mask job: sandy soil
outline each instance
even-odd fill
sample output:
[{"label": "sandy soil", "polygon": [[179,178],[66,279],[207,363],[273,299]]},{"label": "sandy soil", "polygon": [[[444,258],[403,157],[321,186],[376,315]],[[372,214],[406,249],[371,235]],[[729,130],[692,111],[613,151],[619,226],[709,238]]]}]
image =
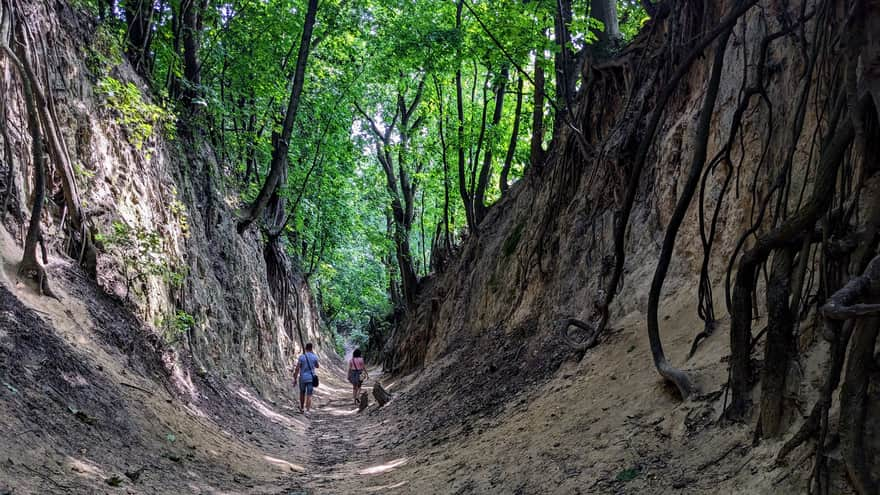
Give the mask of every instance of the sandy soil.
[{"label": "sandy soil", "polygon": [[[50,269],[60,301],[38,296],[31,285],[16,280],[17,247],[4,232],[0,278],[0,484],[0,494],[85,493],[302,494],[371,493],[802,493],[809,452],[801,448],[782,467],[772,464],[779,442],[752,446],[752,431],[744,425],[719,423],[726,370],[726,327],[720,328],[685,365],[697,377],[703,396],[683,404],[653,371],[640,313],[622,319],[600,346],[579,359],[572,355],[557,368],[540,368],[515,345],[486,349],[498,337],[490,334],[414,375],[394,380],[372,372],[395,397],[388,405],[358,413],[339,361],[325,362],[313,415],[299,415],[292,396],[261,397],[245,384],[190,373],[185,365],[168,366],[175,356],[158,341],[136,336],[149,335],[119,302],[107,298],[63,260],[51,260]],[[686,349],[699,324],[686,290],[670,294],[664,313],[664,338],[670,349]],[[686,362],[677,350],[670,357],[675,364]]]},{"label": "sandy soil", "polygon": [[31,283],[17,278],[16,264],[21,252],[10,237],[0,228],[0,420],[0,494],[93,493],[192,493],[197,494],[340,493],[338,486],[364,486],[375,491],[385,489],[369,480],[400,465],[373,447],[382,433],[381,422],[367,412],[358,415],[339,360],[323,360],[322,385],[315,395],[316,411],[308,418],[298,412],[295,396],[281,395],[273,399],[260,397],[248,385],[190,373],[184,365],[167,365],[175,356],[158,341],[136,337],[149,334],[119,302],[108,298],[63,259],[50,259],[49,271],[60,300],[39,296]]}]

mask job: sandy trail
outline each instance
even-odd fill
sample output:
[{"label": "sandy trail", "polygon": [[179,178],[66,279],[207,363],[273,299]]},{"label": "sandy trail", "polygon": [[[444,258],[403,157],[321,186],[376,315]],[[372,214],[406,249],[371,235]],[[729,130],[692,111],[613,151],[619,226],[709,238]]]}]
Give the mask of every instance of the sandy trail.
[{"label": "sandy trail", "polygon": [[[317,403],[315,409],[310,413],[307,434],[310,452],[305,487],[308,494],[370,492],[395,493],[394,488],[401,488],[408,484],[406,480],[399,479],[395,469],[408,462],[407,456],[393,455],[378,442],[383,435],[383,426],[371,412],[378,408],[374,403],[368,410],[358,413],[349,384],[334,376],[328,381],[326,372],[321,375],[324,380],[316,397]],[[362,389],[371,394],[370,385],[382,374],[377,370],[370,370],[371,381]]]},{"label": "sandy trail", "polygon": [[[358,415],[340,359],[323,358],[322,384],[315,396],[316,409],[308,418],[297,411],[295,385],[273,397],[262,397],[244,383],[203,380],[189,375],[183,367],[164,377],[157,355],[149,362],[131,351],[145,345],[140,341],[119,344],[116,339],[132,338],[142,331],[124,308],[102,296],[92,282],[62,275],[70,272],[64,260],[52,258],[53,285],[63,301],[42,297],[15,275],[20,249],[4,230],[0,228],[0,449],[7,453],[0,461],[0,494],[96,493],[291,494],[348,493],[376,484],[373,480],[386,472],[379,467],[390,457],[376,442],[382,431],[375,405]],[[137,479],[130,479],[125,473],[138,473]]]}]

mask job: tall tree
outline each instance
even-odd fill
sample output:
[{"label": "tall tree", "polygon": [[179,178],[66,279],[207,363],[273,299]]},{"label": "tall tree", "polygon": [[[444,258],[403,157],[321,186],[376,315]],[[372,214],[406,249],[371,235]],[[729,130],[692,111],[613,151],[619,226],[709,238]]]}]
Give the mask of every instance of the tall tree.
[{"label": "tall tree", "polygon": [[281,134],[273,132],[273,147],[270,171],[254,202],[242,211],[238,223],[238,233],[243,233],[258,216],[263,212],[271,197],[282,182],[288,162],[289,145],[298,109],[305,78],[305,70],[311,46],[311,40],[317,12],[318,0],[309,0],[307,9],[294,72],[291,83],[291,92],[284,118]]},{"label": "tall tree", "polygon": [[152,70],[151,44],[153,39],[155,10],[152,0],[121,0],[121,6],[127,24],[126,41],[126,53],[135,70],[143,74],[149,74]]},{"label": "tall tree", "polygon": [[201,77],[201,69],[199,55],[203,16],[208,4],[207,0],[181,0],[183,52],[183,67],[184,71],[183,100],[184,104],[190,112],[194,113],[197,108],[197,101],[200,95]]},{"label": "tall tree", "polygon": [[[473,197],[475,222],[479,224],[485,216],[487,212],[487,207],[485,204],[485,198],[491,172],[492,165],[493,151],[495,140],[491,138],[484,153],[484,159],[474,193]],[[509,74],[509,66],[503,63],[500,73],[495,82],[495,94],[494,107],[491,125],[491,130],[494,135],[501,122],[503,110],[503,106]]]},{"label": "tall tree", "polygon": [[502,169],[500,174],[499,183],[499,189],[502,195],[506,193],[509,188],[508,179],[517,146],[523,99],[523,77],[518,78],[516,97],[517,97],[514,114],[513,127],[507,151]]},{"label": "tall tree", "polygon": [[618,44],[621,38],[621,34],[618,20],[616,0],[591,0],[591,16],[603,24],[602,30],[594,29],[594,32],[599,42],[599,47],[610,47],[612,48]]},{"label": "tall tree", "polygon": [[381,125],[356,102],[355,107],[368,123],[371,132],[375,140],[375,153],[385,175],[387,189],[391,202],[391,217],[393,221],[393,235],[403,294],[407,307],[413,307],[418,287],[418,279],[414,266],[410,238],[414,218],[416,193],[418,186],[418,180],[412,177],[420,174],[424,162],[416,162],[412,176],[409,170],[410,145],[413,134],[421,128],[423,119],[415,116],[417,108],[422,99],[426,75],[420,75],[414,94],[407,102],[406,87],[398,91],[393,114],[390,121]]}]

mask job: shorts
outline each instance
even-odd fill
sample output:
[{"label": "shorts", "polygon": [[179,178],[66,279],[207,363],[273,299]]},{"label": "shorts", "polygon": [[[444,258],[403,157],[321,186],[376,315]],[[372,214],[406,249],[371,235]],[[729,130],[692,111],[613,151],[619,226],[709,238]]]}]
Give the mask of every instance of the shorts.
[{"label": "shorts", "polygon": [[359,387],[362,383],[361,375],[362,371],[360,370],[349,370],[348,379],[351,384]]},{"label": "shorts", "polygon": [[309,396],[313,395],[313,384],[311,381],[305,382],[300,378],[299,385],[300,393]]}]

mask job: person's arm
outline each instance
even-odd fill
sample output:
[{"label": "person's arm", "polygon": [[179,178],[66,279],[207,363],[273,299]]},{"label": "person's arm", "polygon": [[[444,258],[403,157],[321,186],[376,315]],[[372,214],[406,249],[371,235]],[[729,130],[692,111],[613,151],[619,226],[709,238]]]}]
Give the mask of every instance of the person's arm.
[{"label": "person's arm", "polygon": [[297,359],[297,363],[294,370],[294,377],[296,377],[299,375],[300,365],[301,363],[299,359]]}]

